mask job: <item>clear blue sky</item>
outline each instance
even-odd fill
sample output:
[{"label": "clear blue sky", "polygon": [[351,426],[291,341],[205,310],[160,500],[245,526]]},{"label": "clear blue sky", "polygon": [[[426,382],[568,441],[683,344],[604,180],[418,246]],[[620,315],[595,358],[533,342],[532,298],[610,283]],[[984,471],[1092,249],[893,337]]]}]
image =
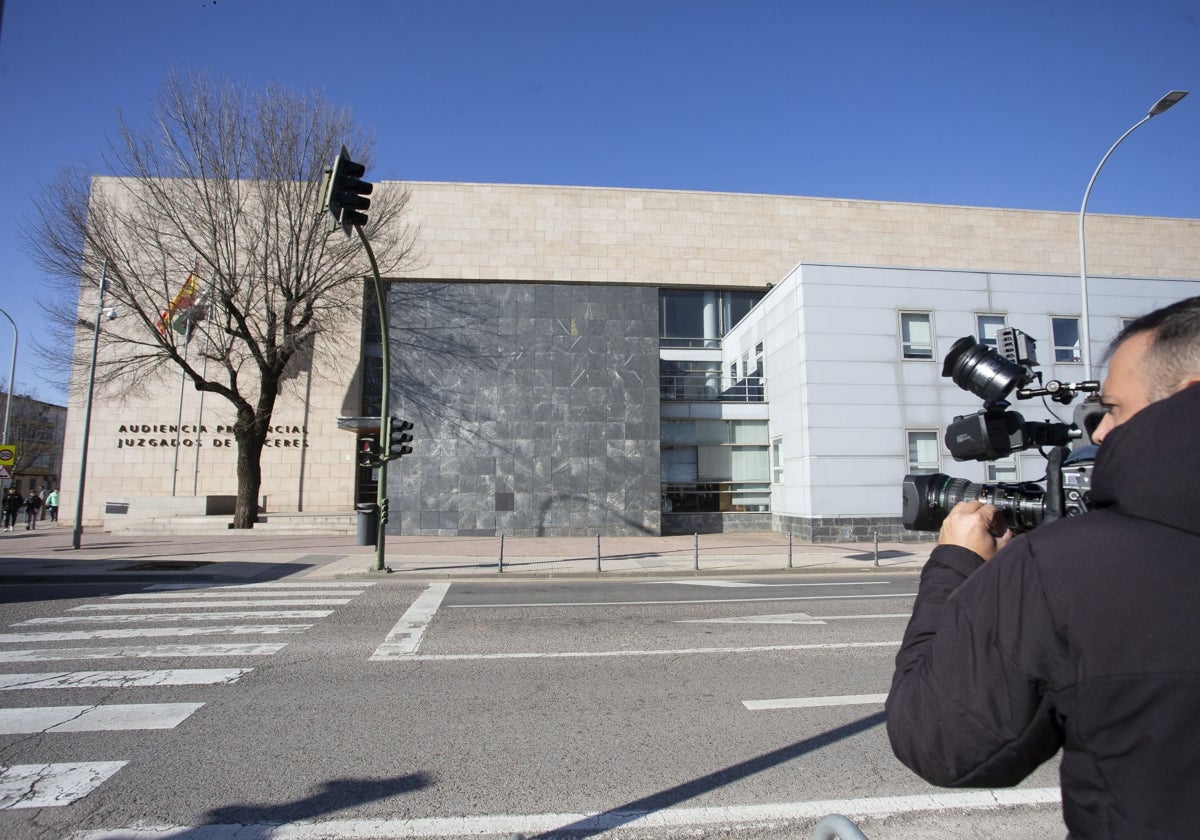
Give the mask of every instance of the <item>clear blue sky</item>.
[{"label": "clear blue sky", "polygon": [[[1178,107],[1139,129],[1105,164],[1087,211],[1200,218],[1200,6],[1189,0],[405,0],[5,0],[0,48],[0,304],[19,324],[17,391],[55,402],[66,398],[40,381],[32,344],[41,331],[38,272],[20,249],[18,231],[29,201],[67,163],[96,163],[118,108],[136,122],[169,68],[202,69],[250,83],[280,82],[301,90],[319,88],[377,134],[376,164],[367,179],[502,182],[750,192],[1054,210],[1077,212],[1088,180],[1106,149],[1168,89],[1193,91]],[[11,327],[0,317],[0,379],[6,379],[11,358]]]}]

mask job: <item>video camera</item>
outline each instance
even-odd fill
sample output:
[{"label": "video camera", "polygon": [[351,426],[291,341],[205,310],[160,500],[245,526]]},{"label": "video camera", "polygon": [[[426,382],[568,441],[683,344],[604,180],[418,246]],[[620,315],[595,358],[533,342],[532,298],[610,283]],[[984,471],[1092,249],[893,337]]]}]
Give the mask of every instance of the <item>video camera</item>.
[{"label": "video camera", "polygon": [[984,408],[975,414],[958,416],[946,428],[945,443],[956,461],[994,461],[1021,450],[1037,447],[1047,459],[1046,488],[1035,482],[980,484],[942,474],[908,474],[903,481],[903,525],[908,530],[937,531],[953,506],[963,500],[976,500],[998,507],[1010,531],[1020,533],[1063,516],[1085,512],[1095,447],[1088,445],[1069,452],[1066,445],[1094,429],[1103,411],[1097,402],[1086,401],[1075,408],[1074,423],[1028,421],[1018,412],[1010,411],[1006,398],[1015,391],[1016,399],[1047,398],[1067,406],[1081,393],[1099,392],[1100,382],[1063,383],[1053,380],[1043,385],[1037,367],[1035,340],[1014,327],[998,330],[996,351],[968,336],[958,339],[946,355],[941,376],[951,378],[958,387],[984,399]]}]

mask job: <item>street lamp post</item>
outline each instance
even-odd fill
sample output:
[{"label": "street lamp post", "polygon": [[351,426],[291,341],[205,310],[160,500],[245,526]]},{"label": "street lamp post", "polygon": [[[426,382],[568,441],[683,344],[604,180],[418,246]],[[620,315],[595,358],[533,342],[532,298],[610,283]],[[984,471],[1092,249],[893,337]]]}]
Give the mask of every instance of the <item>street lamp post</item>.
[{"label": "street lamp post", "polygon": [[1079,226],[1081,309],[1080,336],[1081,355],[1084,366],[1084,379],[1089,381],[1092,377],[1090,342],[1088,294],[1087,285],[1085,239],[1085,214],[1090,193],[1098,175],[1106,162],[1116,148],[1135,130],[1155,116],[1169,109],[1187,95],[1187,91],[1174,90],[1159,99],[1149,110],[1146,115],[1122,134],[1103,156],[1090,179],[1084,194],[1079,216]]},{"label": "street lamp post", "polygon": [[12,442],[9,437],[9,427],[11,411],[11,406],[15,385],[15,377],[18,342],[18,331],[14,319],[4,310],[0,308],[0,314],[4,315],[10,322],[14,333],[12,355],[6,400],[3,431],[3,443],[8,444]]},{"label": "street lamp post", "polygon": [[79,549],[81,544],[83,506],[91,419],[100,325],[104,315],[104,297],[106,286],[107,259],[104,260],[98,293],[98,306],[95,320],[84,419],[76,509],[72,543],[74,549]]}]

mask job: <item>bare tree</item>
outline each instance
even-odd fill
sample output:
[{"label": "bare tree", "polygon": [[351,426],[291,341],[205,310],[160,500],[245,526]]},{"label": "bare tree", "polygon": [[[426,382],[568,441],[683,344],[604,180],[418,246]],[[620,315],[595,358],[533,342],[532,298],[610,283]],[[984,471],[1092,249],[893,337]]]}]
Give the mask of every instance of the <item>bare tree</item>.
[{"label": "bare tree", "polygon": [[[121,329],[102,331],[106,351],[97,358],[96,385],[135,391],[139,382],[150,385],[167,369],[182,370],[196,389],[222,396],[234,407],[238,486],[234,528],[252,528],[261,481],[260,459],[276,402],[290,366],[305,361],[315,336],[332,334],[340,320],[358,317],[369,267],[360,242],[333,231],[330,216],[319,212],[324,171],[344,143],[358,160],[369,163],[372,143],[347,110],[332,106],[318,94],[302,95],[276,86],[253,90],[200,75],[170,74],[154,103],[146,125],[134,128],[121,116],[104,161],[108,176],[93,176],[80,167],[65,169],[40,202],[25,241],[35,261],[57,281],[60,294],[42,302],[47,314],[64,330],[93,332],[75,301],[90,297],[93,308],[102,274],[106,277],[105,301],[121,311]],[[383,274],[400,271],[412,257],[415,232],[404,222],[409,193],[395,184],[379,186],[372,197],[367,233]],[[186,329],[173,329],[170,305],[194,271],[196,302],[184,313]],[[185,354],[185,334],[193,340]]]}]

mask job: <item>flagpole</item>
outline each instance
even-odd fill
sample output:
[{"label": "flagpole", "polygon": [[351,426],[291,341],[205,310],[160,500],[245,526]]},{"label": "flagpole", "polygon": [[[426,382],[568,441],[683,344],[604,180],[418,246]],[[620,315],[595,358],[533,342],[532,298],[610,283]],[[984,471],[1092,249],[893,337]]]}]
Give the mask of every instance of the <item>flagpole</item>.
[{"label": "flagpole", "polygon": [[[201,390],[199,396],[199,402],[196,421],[195,454],[193,476],[193,496],[197,496],[198,480],[198,475],[202,430],[202,421],[205,391]],[[207,364],[209,347],[209,334],[206,330],[204,349],[202,353],[202,366],[201,379],[206,379]]]},{"label": "flagpole", "polygon": [[[184,393],[186,381],[186,370],[181,366],[176,428],[174,462],[172,482],[172,497],[176,496],[176,492],[179,463],[179,451],[181,444],[181,431]],[[184,334],[184,342],[183,359],[186,364],[187,358],[192,320],[189,313],[185,313],[186,322]]]},{"label": "flagpole", "polygon": [[80,469],[72,543],[74,549],[79,549],[81,545],[83,506],[91,419],[100,325],[104,309],[104,296],[106,285],[107,258],[105,256],[98,291],[98,304],[93,336],[93,342],[86,400],[80,462]]}]

